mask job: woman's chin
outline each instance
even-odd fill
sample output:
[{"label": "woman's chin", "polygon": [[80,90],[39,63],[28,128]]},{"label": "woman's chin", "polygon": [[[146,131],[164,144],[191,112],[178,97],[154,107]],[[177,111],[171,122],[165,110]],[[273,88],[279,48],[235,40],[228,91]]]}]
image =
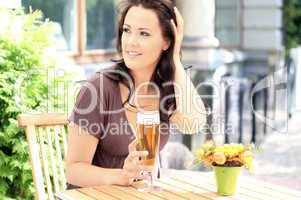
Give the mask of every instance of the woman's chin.
[{"label": "woman's chin", "polygon": [[127,67],[128,68],[131,70],[137,70],[143,68],[142,65],[142,63],[140,62],[126,61],[125,59],[125,64]]}]

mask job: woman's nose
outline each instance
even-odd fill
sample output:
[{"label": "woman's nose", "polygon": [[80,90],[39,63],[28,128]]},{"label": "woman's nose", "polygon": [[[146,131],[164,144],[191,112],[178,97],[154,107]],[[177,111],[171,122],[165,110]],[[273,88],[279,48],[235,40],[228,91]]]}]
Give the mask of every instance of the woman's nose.
[{"label": "woman's nose", "polygon": [[128,44],[131,45],[135,46],[138,45],[138,39],[136,35],[135,34],[131,34],[128,39]]}]

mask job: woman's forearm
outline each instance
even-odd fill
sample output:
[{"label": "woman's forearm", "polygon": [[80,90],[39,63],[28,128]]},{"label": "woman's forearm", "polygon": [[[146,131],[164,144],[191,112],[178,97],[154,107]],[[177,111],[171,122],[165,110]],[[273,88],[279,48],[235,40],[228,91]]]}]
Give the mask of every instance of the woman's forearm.
[{"label": "woman's forearm", "polygon": [[206,112],[203,103],[194,86],[190,78],[186,73],[181,63],[177,61],[176,65],[175,80],[175,91],[177,111],[171,118],[171,122],[176,125],[179,130],[184,133],[191,134],[196,133],[202,131],[203,127],[206,123]]},{"label": "woman's forearm", "polygon": [[120,185],[125,185],[129,182],[128,181],[125,177],[122,172],[122,169],[113,169],[97,167],[87,163],[77,162],[79,163],[76,163],[68,164],[66,174],[67,182],[73,185],[84,187],[94,186],[101,185],[109,185],[113,184]]},{"label": "woman's forearm", "polygon": [[186,73],[181,63],[182,62],[176,62],[175,65],[176,65],[175,76],[175,87],[176,103],[178,111],[182,114],[186,116],[194,116],[200,114],[205,114],[204,106],[202,101],[195,88],[190,78]]}]

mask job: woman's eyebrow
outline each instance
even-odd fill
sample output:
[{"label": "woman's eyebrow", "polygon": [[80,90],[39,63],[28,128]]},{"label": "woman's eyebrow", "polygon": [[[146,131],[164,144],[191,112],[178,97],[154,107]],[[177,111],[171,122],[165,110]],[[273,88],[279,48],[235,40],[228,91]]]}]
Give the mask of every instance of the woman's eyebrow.
[{"label": "woman's eyebrow", "polygon": [[[149,30],[150,32],[150,29],[149,28],[141,27],[137,29],[140,30]],[[127,24],[124,24],[124,26],[129,26],[127,27],[131,28],[131,26]]]}]

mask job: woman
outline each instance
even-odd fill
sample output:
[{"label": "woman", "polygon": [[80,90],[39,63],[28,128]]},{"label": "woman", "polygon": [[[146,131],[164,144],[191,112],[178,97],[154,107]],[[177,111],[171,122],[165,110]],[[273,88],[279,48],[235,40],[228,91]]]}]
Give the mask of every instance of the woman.
[{"label": "woman", "polygon": [[[145,0],[125,0],[120,3],[121,10],[118,27],[117,42],[117,49],[121,57],[112,68],[98,72],[82,88],[77,98],[75,106],[70,118],[66,176],[69,187],[76,186],[83,187],[106,184],[129,185],[136,179],[144,179],[148,176],[139,173],[143,170],[151,170],[150,167],[141,165],[139,161],[139,157],[147,155],[148,152],[136,151],[135,133],[136,115],[139,109],[160,110],[161,125],[166,124],[161,127],[160,151],[167,142],[171,127],[168,125],[173,124],[184,133],[196,133],[205,122],[205,114],[199,111],[204,111],[202,101],[192,102],[198,95],[190,80],[186,74],[180,60],[180,49],[183,36],[183,19],[171,0],[159,0],[155,1]],[[115,125],[126,125],[118,128]]]}]

